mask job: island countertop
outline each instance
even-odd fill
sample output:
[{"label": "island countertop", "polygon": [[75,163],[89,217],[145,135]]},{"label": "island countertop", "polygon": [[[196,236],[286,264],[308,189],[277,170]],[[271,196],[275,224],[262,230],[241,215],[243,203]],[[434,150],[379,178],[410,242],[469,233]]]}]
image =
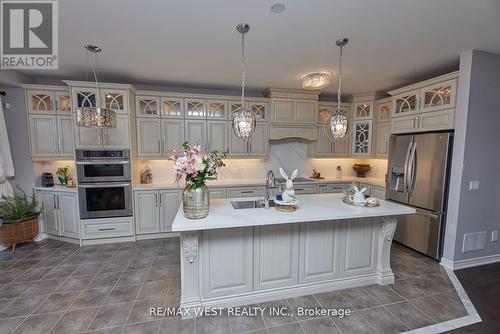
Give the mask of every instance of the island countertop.
[{"label": "island countertop", "polygon": [[415,209],[396,203],[380,200],[380,207],[359,207],[346,204],[342,201],[343,194],[313,194],[296,196],[299,202],[296,212],[281,212],[272,207],[268,209],[261,208],[235,209],[231,206],[231,201],[248,201],[254,198],[246,198],[218,199],[210,201],[209,217],[195,220],[185,218],[182,207],[180,207],[172,226],[172,232],[182,232],[255,226],[309,222],[389,216],[407,215],[415,213]]}]

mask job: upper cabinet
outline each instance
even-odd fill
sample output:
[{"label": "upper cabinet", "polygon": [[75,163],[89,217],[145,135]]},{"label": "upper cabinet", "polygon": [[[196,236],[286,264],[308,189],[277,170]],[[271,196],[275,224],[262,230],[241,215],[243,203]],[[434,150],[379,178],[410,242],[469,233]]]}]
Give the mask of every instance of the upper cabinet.
[{"label": "upper cabinet", "polygon": [[372,120],[355,120],[353,126],[352,156],[364,156],[368,157],[371,155],[372,137]]},{"label": "upper cabinet", "polygon": [[373,115],[373,102],[358,102],[354,104],[354,118],[355,120],[362,119],[372,119]]},{"label": "upper cabinet", "polygon": [[317,122],[316,115],[317,115],[318,103],[317,101],[304,100],[286,99],[273,99],[272,102],[273,115],[271,121],[277,123],[307,123],[314,124]]},{"label": "upper cabinet", "polygon": [[160,97],[140,96],[136,96],[136,117],[160,117]]},{"label": "upper cabinet", "polygon": [[170,118],[184,118],[184,107],[183,100],[182,98],[170,97],[161,97],[160,102],[161,100],[161,117]]},{"label": "upper cabinet", "polygon": [[375,136],[373,140],[375,147],[374,152],[372,152],[372,155],[379,158],[387,158],[388,154],[388,147],[390,135],[391,105],[392,107],[390,98],[386,98],[381,100],[376,101],[376,117],[376,128],[374,132]]},{"label": "upper cabinet", "polygon": [[71,101],[69,91],[63,87],[58,87],[53,90],[38,90],[26,89],[26,98],[28,106],[28,112],[31,114],[50,114],[71,115]]},{"label": "upper cabinet", "polygon": [[389,92],[392,96],[392,108],[391,133],[398,133],[419,132],[452,129],[454,128],[454,114],[456,102],[456,95],[458,76],[458,72],[454,72],[442,76]]},{"label": "upper cabinet", "polygon": [[[317,114],[317,119],[318,121],[316,129],[317,136],[317,140],[310,142],[308,149],[308,156],[312,158],[344,158],[350,156],[350,136],[340,141],[333,141],[328,135],[329,128],[327,123],[332,115],[338,107],[336,103],[328,102],[324,102],[318,107]],[[340,110],[351,118],[351,105],[342,102]]]}]

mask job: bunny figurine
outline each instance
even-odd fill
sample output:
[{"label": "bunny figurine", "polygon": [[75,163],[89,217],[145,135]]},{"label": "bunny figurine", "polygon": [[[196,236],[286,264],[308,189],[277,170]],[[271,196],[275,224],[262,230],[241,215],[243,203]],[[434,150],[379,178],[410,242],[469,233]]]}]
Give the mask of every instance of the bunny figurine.
[{"label": "bunny figurine", "polygon": [[293,172],[290,178],[287,175],[281,167],[279,170],[282,177],[286,179],[286,184],[285,182],[286,190],[283,192],[282,197],[283,201],[286,203],[294,202],[296,199],[295,192],[293,188],[293,180],[297,175],[298,170],[296,168]]},{"label": "bunny figurine", "polygon": [[364,205],[366,202],[365,196],[364,192],[368,189],[366,188],[362,188],[360,191],[357,186],[354,186],[354,190],[355,190],[354,194],[349,196],[349,198],[355,206],[356,205]]}]

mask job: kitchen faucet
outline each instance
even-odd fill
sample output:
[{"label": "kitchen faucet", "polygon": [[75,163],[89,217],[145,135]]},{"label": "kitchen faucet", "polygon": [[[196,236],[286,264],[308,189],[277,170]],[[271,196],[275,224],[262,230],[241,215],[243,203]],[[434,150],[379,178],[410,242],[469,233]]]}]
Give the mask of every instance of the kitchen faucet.
[{"label": "kitchen faucet", "polygon": [[271,181],[273,188],[275,185],[275,179],[274,174],[272,170],[269,170],[266,175],[266,186],[265,190],[264,199],[265,209],[269,209],[270,195],[269,191],[270,183]]}]

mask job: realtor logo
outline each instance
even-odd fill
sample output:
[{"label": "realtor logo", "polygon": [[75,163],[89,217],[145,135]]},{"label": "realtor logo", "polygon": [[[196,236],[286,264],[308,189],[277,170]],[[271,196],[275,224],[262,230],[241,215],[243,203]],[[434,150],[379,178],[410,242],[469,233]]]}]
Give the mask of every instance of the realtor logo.
[{"label": "realtor logo", "polygon": [[0,0],[1,33],[0,31],[1,40],[0,53],[1,59],[0,68],[5,69],[58,69],[58,5],[57,1],[34,1],[12,0]]}]

